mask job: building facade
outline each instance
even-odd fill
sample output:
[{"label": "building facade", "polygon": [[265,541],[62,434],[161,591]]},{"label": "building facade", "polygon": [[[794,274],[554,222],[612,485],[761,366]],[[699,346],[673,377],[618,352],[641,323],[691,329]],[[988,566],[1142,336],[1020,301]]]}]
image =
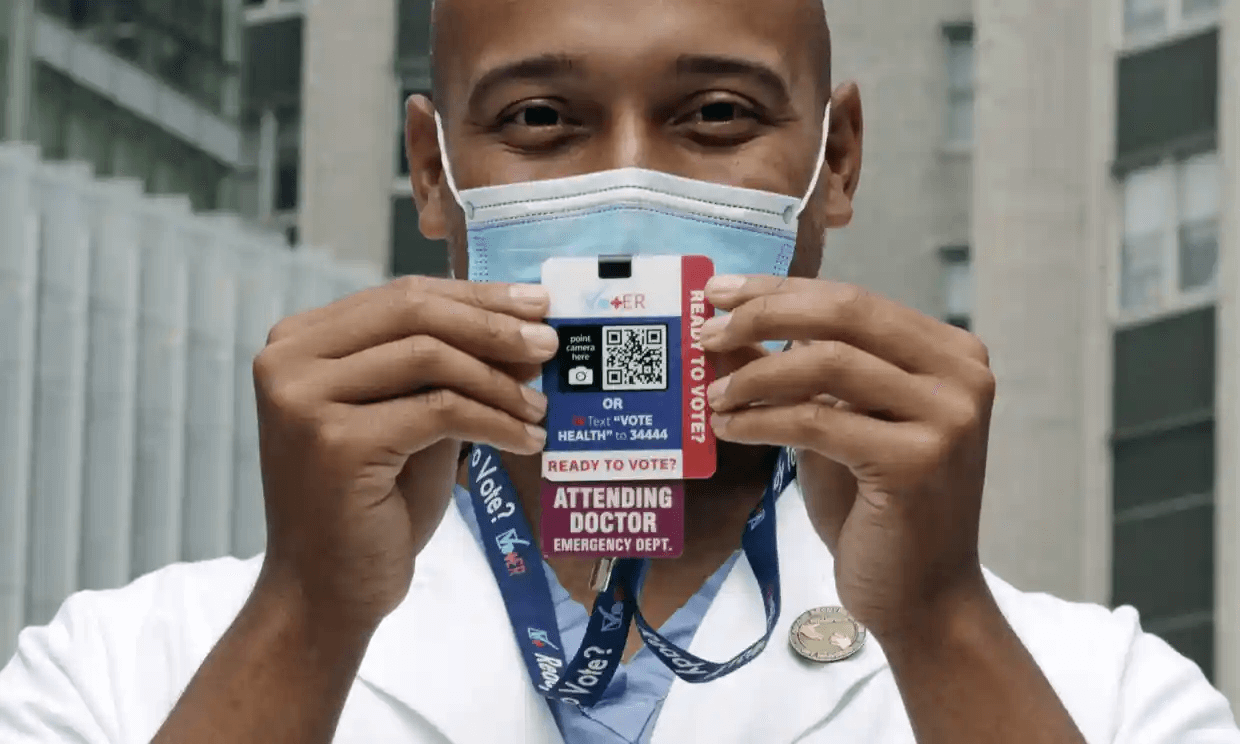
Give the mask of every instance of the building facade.
[{"label": "building facade", "polygon": [[310,3],[299,0],[262,0],[246,4],[247,105],[242,124],[256,148],[256,167],[247,192],[257,206],[256,218],[287,233],[292,241],[332,246],[337,255],[378,263],[395,273],[446,274],[446,250],[421,236],[411,198],[403,145],[403,102],[412,93],[429,93],[429,0],[360,0],[346,4]]},{"label": "building facade", "polygon": [[72,159],[90,164],[98,175],[140,178],[152,193],[186,194],[198,210],[233,209],[239,205],[233,174],[243,167],[242,133],[239,128],[241,49],[238,0],[93,2],[89,0],[10,0],[0,12],[0,77],[5,103],[3,137],[37,142],[48,159]]},{"label": "building facade", "polygon": [[837,80],[858,80],[865,109],[865,157],[853,225],[828,237],[824,276],[852,281],[979,333],[988,344],[998,381],[982,537],[983,561],[1018,586],[1085,601],[1136,606],[1145,626],[1197,662],[1233,701],[1240,701],[1240,437],[1239,263],[1234,259],[1240,228],[1232,209],[1240,194],[1240,54],[1233,39],[1240,28],[1240,6],[1218,0],[1004,0],[850,3],[828,0]]},{"label": "building facade", "polygon": [[862,173],[850,227],[827,235],[822,276],[854,283],[965,327],[971,324],[970,227],[969,217],[972,173],[974,87],[972,0],[923,0],[914,4],[888,0],[876,4],[825,0],[832,36],[833,84],[854,80],[860,89],[864,122]]},{"label": "building facade", "polygon": [[1018,584],[1080,599],[1136,606],[1146,627],[1198,662],[1233,701],[1240,700],[1239,484],[1236,473],[1237,419],[1235,264],[1236,225],[1224,204],[1236,204],[1236,54],[1237,4],[1209,0],[980,0],[976,7],[978,85],[972,214],[976,328],[990,347],[999,383],[988,474],[984,556]]}]

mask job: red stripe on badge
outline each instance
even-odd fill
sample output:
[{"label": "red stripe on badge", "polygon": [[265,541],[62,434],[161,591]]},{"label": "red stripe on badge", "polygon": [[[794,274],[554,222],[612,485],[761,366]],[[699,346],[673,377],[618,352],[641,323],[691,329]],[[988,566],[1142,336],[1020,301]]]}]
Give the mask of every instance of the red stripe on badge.
[{"label": "red stripe on badge", "polygon": [[716,471],[716,445],[714,433],[709,424],[709,410],[706,397],[706,388],[714,380],[714,370],[700,344],[700,330],[703,323],[714,315],[714,307],[705,301],[704,290],[707,282],[714,274],[713,261],[705,256],[684,256],[682,260],[682,387],[684,420],[682,436],[683,458],[683,479],[698,479],[711,477]]}]

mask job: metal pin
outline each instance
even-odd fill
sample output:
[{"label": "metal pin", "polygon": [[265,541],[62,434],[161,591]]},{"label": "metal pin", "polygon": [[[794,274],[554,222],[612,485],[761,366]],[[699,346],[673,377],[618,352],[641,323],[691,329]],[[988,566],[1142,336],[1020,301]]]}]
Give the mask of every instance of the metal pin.
[{"label": "metal pin", "polygon": [[612,573],[616,560],[615,558],[601,558],[595,564],[592,570],[590,578],[591,589],[595,592],[601,592],[605,590],[610,582]]}]

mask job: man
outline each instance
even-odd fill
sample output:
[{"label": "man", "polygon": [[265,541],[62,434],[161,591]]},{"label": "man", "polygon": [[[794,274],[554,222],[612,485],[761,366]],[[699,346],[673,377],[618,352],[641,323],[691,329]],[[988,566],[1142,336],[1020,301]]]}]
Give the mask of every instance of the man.
[{"label": "man", "polygon": [[[675,681],[665,654],[634,630],[623,650],[626,661],[596,704],[578,707],[544,697],[521,666],[530,644],[548,652],[560,634],[517,628],[490,572],[473,472],[483,448],[459,458],[463,441],[497,448],[530,522],[535,523],[546,398],[526,385],[557,349],[545,292],[536,286],[423,279],[401,280],[283,321],[255,364],[269,533],[268,550],[260,559],[168,567],[122,590],[73,596],[49,627],[25,631],[16,657],[0,676],[0,740],[7,742],[432,742],[1111,742],[1231,744],[1240,740],[1229,706],[1192,664],[1140,629],[1133,614],[1020,593],[981,570],[976,545],[993,382],[984,348],[975,337],[852,287],[817,279],[824,229],[847,225],[860,171],[862,118],[856,86],[830,87],[828,32],[818,0],[626,0],[622,2],[441,0],[436,11],[436,99],[444,136],[428,99],[408,103],[407,145],[422,231],[449,242],[456,276],[494,276],[513,255],[481,245],[472,195],[480,188],[526,189],[524,184],[637,168],[680,176],[690,190],[801,195],[790,277],[716,277],[707,298],[729,314],[709,321],[700,339],[722,376],[710,389],[711,425],[722,443],[716,477],[687,487],[684,556],[649,566],[637,589],[645,622],[703,659],[723,660],[761,632],[772,594],[753,583],[763,557],[746,542],[763,517],[776,448],[795,448],[798,479],[778,500],[779,593],[788,612],[772,637],[826,642],[854,653],[833,663],[814,663],[778,641],[702,685]],[[590,561],[555,559],[547,573],[560,633],[579,637],[596,596]],[[818,622],[791,627],[797,612],[835,606]],[[781,353],[766,353],[759,344],[783,338],[796,342]]]}]

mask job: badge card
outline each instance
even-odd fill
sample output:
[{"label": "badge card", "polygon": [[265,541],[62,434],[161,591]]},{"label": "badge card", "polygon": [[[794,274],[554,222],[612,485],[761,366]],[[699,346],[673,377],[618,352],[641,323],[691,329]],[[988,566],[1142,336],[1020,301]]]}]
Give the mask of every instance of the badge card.
[{"label": "badge card", "polygon": [[620,257],[550,259],[543,264],[542,282],[552,297],[548,323],[558,330],[560,346],[556,357],[543,367],[543,390],[548,399],[547,442],[542,458],[542,477],[554,481],[680,480],[712,477],[716,467],[715,438],[709,424],[706,388],[713,380],[713,370],[700,344],[700,328],[715,311],[704,299],[705,284],[713,274],[713,262],[704,256],[628,256]]},{"label": "badge card", "polygon": [[558,331],[560,345],[556,357],[543,367],[543,390],[548,399],[547,441],[542,458],[542,545],[544,554],[589,557],[676,557],[683,547],[683,480],[710,478],[716,469],[716,441],[710,428],[706,389],[715,376],[700,342],[700,328],[715,312],[705,299],[705,285],[714,272],[712,260],[703,256],[618,256],[614,257],[549,259],[542,266],[542,283],[552,297],[548,323]]}]

